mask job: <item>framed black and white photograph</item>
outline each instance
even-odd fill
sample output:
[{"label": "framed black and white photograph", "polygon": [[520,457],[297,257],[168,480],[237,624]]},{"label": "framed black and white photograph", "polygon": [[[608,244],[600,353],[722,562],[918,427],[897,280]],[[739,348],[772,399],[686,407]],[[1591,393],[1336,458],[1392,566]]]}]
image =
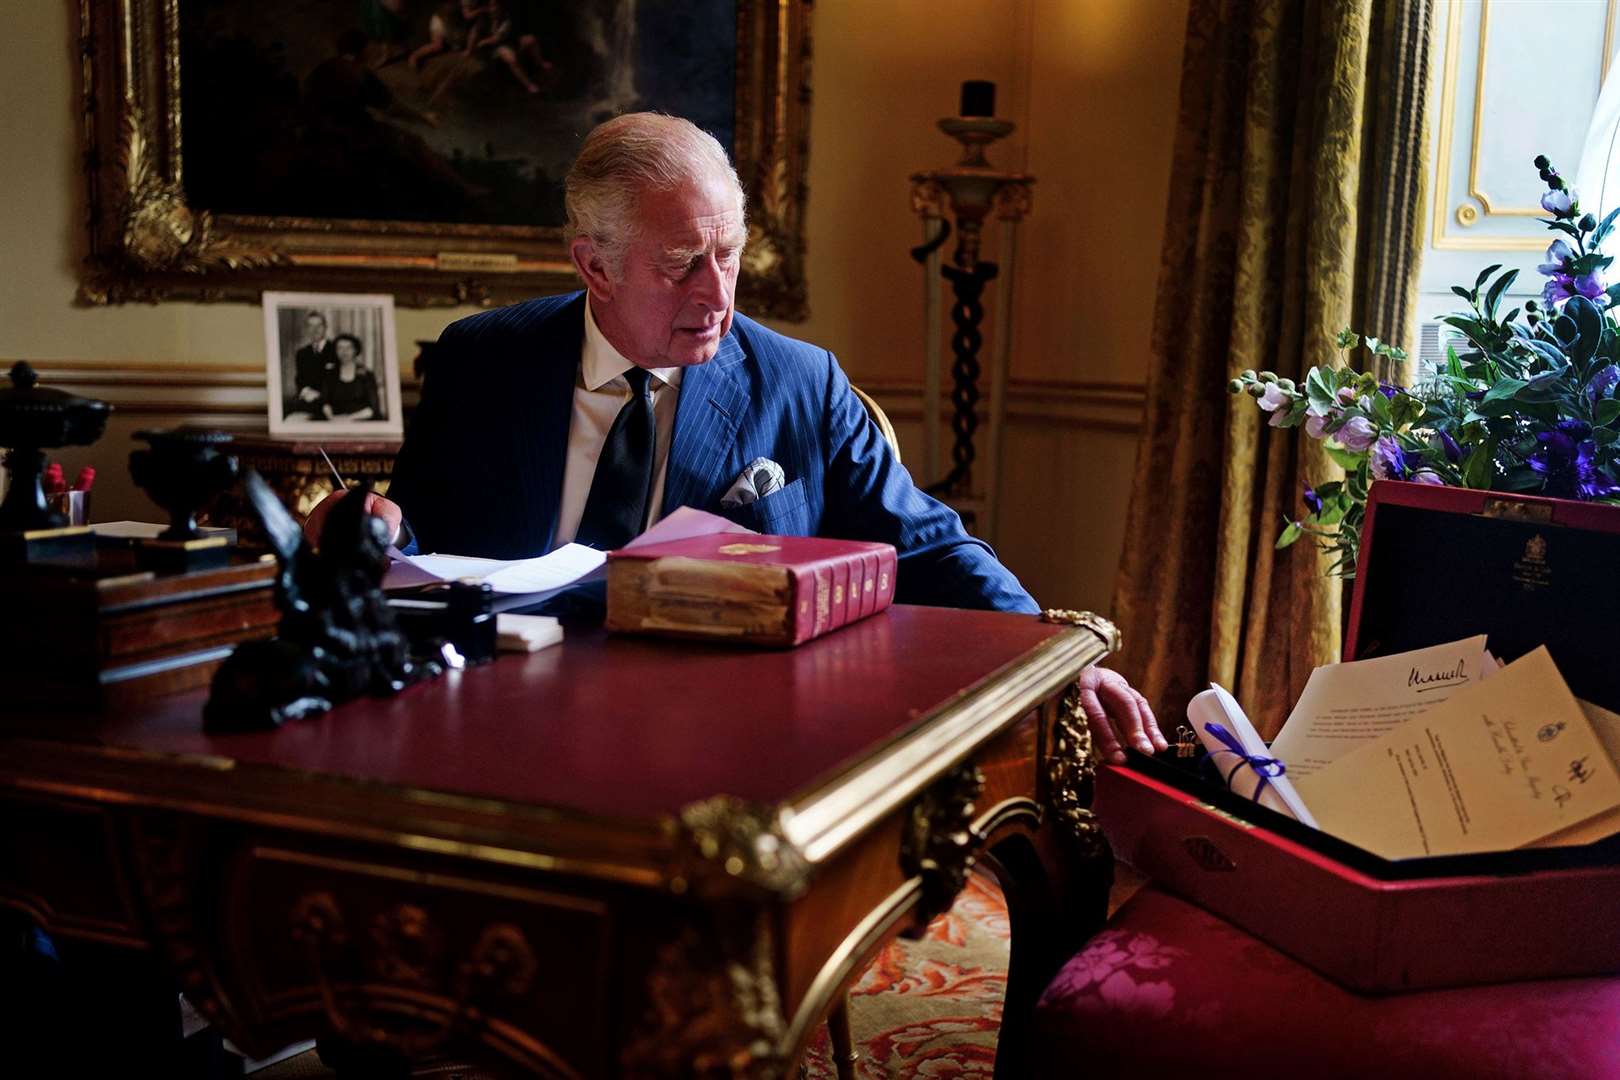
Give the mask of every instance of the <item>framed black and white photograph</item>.
[{"label": "framed black and white photograph", "polygon": [[400,376],[395,337],[393,296],[383,295],[270,292],[263,293],[270,433],[394,437],[403,434]]}]

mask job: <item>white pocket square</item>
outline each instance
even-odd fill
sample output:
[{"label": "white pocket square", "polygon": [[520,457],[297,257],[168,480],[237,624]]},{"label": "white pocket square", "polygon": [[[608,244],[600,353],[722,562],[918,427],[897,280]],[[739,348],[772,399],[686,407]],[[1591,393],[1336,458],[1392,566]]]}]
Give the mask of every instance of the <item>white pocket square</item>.
[{"label": "white pocket square", "polygon": [[746,467],[721,500],[722,508],[731,508],[751,504],[784,487],[786,482],[785,473],[781,466],[772,460],[764,457],[758,457]]}]

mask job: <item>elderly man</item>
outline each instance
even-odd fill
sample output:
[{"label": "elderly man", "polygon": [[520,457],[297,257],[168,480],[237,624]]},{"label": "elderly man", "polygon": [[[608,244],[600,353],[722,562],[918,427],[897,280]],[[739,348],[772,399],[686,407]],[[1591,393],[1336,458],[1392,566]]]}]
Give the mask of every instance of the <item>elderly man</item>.
[{"label": "elderly man", "polygon": [[[685,120],[644,113],[617,117],[592,130],[566,181],[570,254],[585,292],[538,299],[463,319],[444,330],[386,500],[375,496],[371,510],[399,529],[405,548],[510,559],[535,555],[571,541],[612,549],[681,504],[715,511],[765,533],[830,536],[889,542],[899,550],[898,602],[1036,612],[1037,604],[984,543],[966,534],[956,513],[918,489],[869,418],[830,352],[775,333],[733,310],[734,291],[747,234],[743,191],[720,143]],[[1146,701],[1113,671],[1091,670],[1084,676],[1082,699],[1104,753],[1119,757],[1119,737],[1147,752],[1167,747]],[[740,508],[720,505],[742,471],[761,457],[781,466],[782,487]],[[314,536],[330,502],[318,507],[305,528]]]}]

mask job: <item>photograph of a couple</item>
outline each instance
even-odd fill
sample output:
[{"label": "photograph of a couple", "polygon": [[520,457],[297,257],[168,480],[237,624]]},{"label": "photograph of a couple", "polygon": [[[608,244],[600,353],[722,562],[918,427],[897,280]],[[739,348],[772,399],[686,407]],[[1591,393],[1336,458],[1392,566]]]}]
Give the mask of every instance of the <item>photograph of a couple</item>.
[{"label": "photograph of a couple", "polygon": [[266,293],[264,299],[270,431],[274,433],[309,433],[396,436],[402,433],[399,369],[394,337],[392,296],[381,295]]}]

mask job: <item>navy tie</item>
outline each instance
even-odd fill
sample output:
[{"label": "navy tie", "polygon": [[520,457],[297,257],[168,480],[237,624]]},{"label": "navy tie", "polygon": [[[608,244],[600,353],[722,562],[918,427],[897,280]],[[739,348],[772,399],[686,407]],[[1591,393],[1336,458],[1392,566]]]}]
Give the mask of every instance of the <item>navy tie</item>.
[{"label": "navy tie", "polygon": [[649,383],[650,373],[645,369],[633,366],[624,376],[631,388],[630,398],[618,413],[606,437],[576,536],[576,542],[602,550],[619,548],[640,533],[645,518],[654,474],[655,421]]}]

